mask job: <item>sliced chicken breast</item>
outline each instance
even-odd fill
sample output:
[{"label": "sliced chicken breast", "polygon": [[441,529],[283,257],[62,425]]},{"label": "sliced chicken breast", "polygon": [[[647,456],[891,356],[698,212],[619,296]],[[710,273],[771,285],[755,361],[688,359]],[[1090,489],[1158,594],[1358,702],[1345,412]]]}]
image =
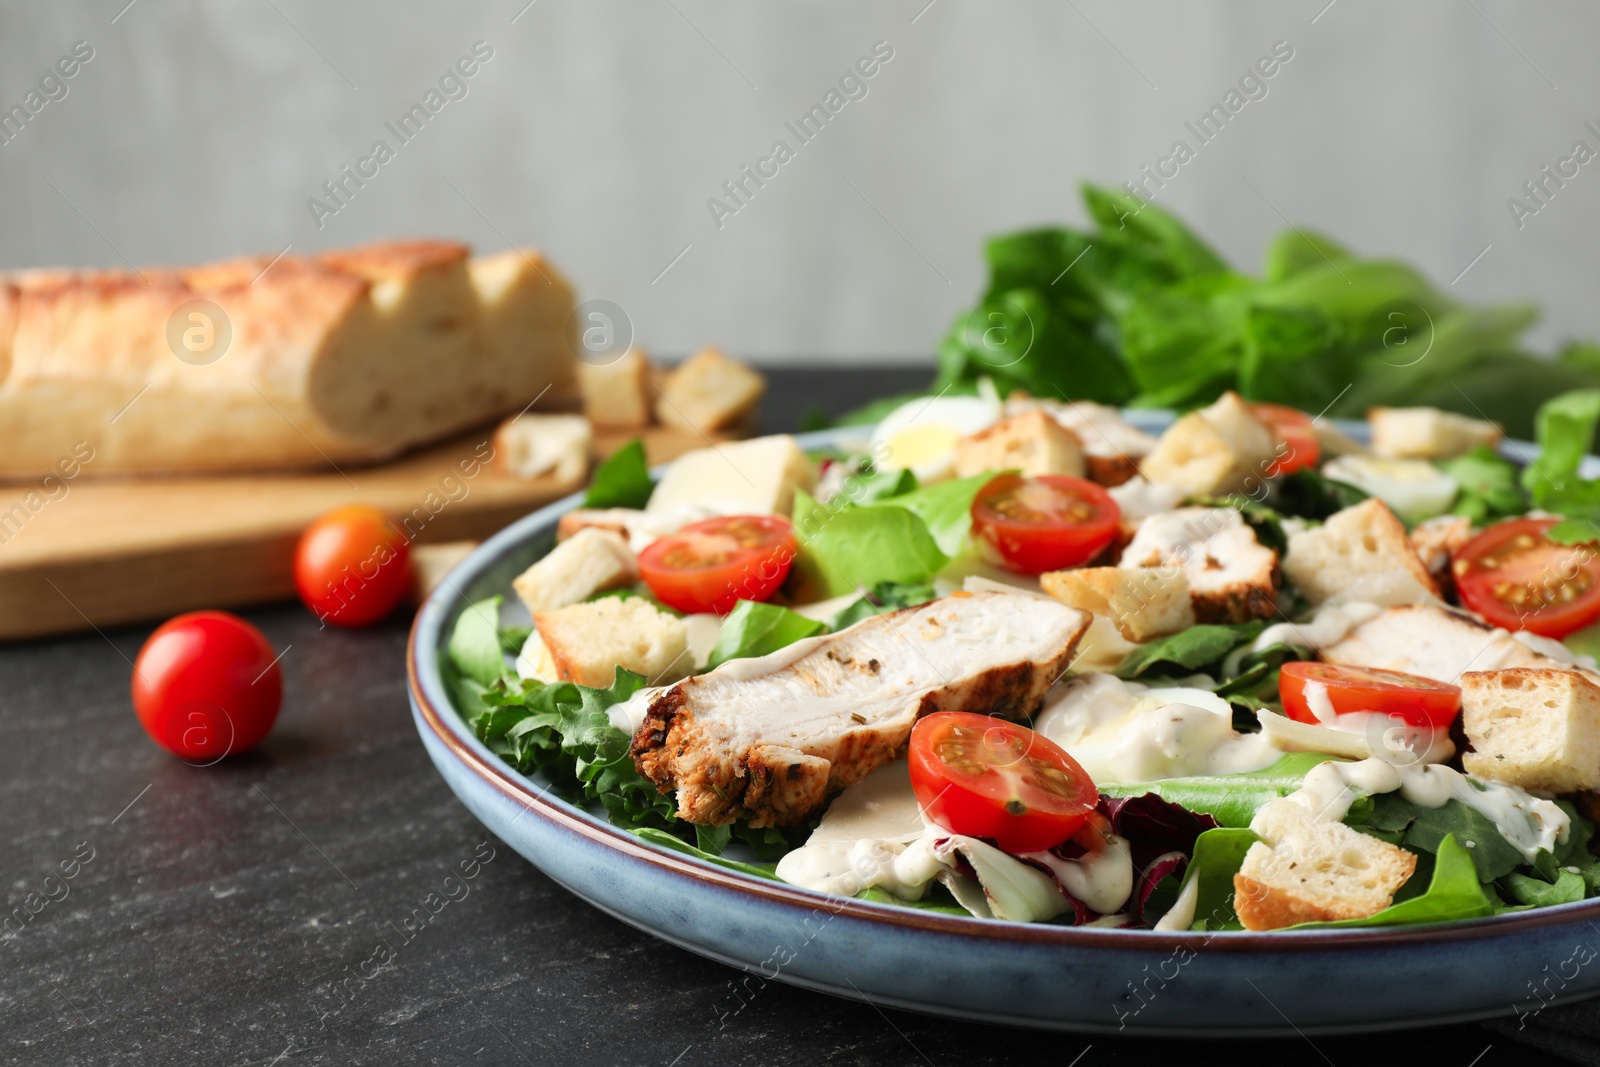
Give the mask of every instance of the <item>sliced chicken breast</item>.
[{"label": "sliced chicken breast", "polygon": [[652,699],[631,746],[635,763],[663,792],[676,789],[680,817],[695,824],[724,824],[747,817],[754,826],[793,825],[819,809],[831,795],[905,752],[911,726],[920,715],[943,709],[1021,717],[1034,711],[1053,682],[1063,674],[1091,616],[1064,604],[1026,593],[961,591],[932,602],[870,618],[840,633],[804,641],[765,658],[735,661],[666,689]]},{"label": "sliced chicken breast", "polygon": [[1577,669],[1574,660],[1561,644],[1526,634],[1518,636],[1492,626],[1466,613],[1431,605],[1395,606],[1351,630],[1343,639],[1321,650],[1323,660],[1337,664],[1393,670],[1458,685],[1463,672],[1518,667]]},{"label": "sliced chicken breast", "polygon": [[1151,516],[1141,521],[1137,532],[1120,557],[1121,568],[1153,568],[1182,572],[1187,579],[1193,610],[1201,623],[1229,623],[1276,616],[1275,595],[1280,583],[1278,553],[1261,545],[1238,511],[1232,508],[1185,507]]}]

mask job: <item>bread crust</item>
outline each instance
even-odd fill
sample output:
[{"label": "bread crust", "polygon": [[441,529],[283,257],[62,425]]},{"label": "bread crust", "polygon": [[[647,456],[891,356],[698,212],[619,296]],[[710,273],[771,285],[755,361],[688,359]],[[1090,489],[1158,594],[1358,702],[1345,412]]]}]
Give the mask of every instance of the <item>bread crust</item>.
[{"label": "bread crust", "polygon": [[[492,321],[470,275],[467,247],[444,241],[399,241],[304,257],[243,257],[195,267],[149,269],[143,272],[30,270],[0,280],[0,479],[34,479],[83,441],[93,446],[95,461],[83,467],[84,476],[284,469],[373,462],[484,422],[528,403],[546,387],[571,383],[570,287],[534,253],[518,253],[539,284],[518,290],[520,305],[538,305],[540,316]],[[198,299],[220,308],[232,337],[218,358],[180,358],[170,341],[192,321],[182,306]],[[215,313],[203,308],[216,337],[223,335]]]}]

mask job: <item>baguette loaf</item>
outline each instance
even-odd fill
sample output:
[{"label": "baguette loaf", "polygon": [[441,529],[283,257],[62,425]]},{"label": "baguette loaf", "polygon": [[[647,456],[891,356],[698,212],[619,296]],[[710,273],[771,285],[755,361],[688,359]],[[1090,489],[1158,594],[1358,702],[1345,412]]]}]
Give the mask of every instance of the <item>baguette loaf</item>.
[{"label": "baguette loaf", "polygon": [[[200,267],[144,271],[28,271],[0,278],[0,479],[36,479],[83,440],[95,449],[84,476],[295,468],[375,461],[519,409],[549,388],[551,397],[572,395],[571,288],[537,253],[513,251],[469,262],[467,247],[437,240],[377,244],[305,258],[244,258]],[[181,343],[190,328],[200,348]],[[207,301],[213,308],[183,308],[190,301]]]}]

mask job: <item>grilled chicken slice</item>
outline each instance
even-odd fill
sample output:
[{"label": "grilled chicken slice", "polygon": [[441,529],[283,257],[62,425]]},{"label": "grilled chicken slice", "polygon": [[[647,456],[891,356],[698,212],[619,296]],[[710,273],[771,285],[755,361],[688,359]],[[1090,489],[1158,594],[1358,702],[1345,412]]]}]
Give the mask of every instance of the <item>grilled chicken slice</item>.
[{"label": "grilled chicken slice", "polygon": [[1200,623],[1235,623],[1277,615],[1275,595],[1280,583],[1278,554],[1260,543],[1237,509],[1227,508],[1184,507],[1145,518],[1120,557],[1120,566],[1127,568],[1156,568],[1171,572],[1181,571],[1186,576],[1194,613]]},{"label": "grilled chicken slice", "polygon": [[1431,605],[1393,607],[1355,628],[1341,640],[1322,649],[1322,658],[1329,663],[1393,670],[1457,685],[1465,671],[1486,671],[1515,667],[1577,669],[1569,653],[1557,642],[1525,634],[1519,638],[1465,613]]},{"label": "grilled chicken slice", "polygon": [[1087,613],[1027,592],[959,592],[926,604],[873,617],[839,633],[803,642],[765,658],[736,661],[673,686],[653,697],[631,748],[637,768],[664,792],[676,789],[680,818],[707,826],[746,818],[757,827],[798,823],[822,807],[830,795],[904,753],[914,720],[934,710],[958,710],[1018,717],[1034,712],[1047,689],[1068,667],[1074,648],[1091,620]]}]

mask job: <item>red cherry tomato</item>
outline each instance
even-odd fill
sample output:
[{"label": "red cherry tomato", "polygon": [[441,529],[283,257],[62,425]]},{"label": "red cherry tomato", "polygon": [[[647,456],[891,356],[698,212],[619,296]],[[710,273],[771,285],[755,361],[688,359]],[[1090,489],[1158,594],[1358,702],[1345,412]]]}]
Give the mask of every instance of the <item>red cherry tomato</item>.
[{"label": "red cherry tomato", "polygon": [[300,598],[319,619],[343,627],[361,627],[377,622],[392,612],[409,591],[411,576],[408,540],[380,510],[363,504],[337,508],[316,520],[303,534],[296,549],[294,568],[295,582]]},{"label": "red cherry tomato", "polygon": [[912,730],[909,754],[910,777],[921,808],[930,820],[954,833],[991,839],[1004,851],[1018,853],[1047,850],[1069,839],[1088,819],[1100,800],[1095,784],[1070,753],[1027,727],[990,716],[957,712],[939,712],[920,719]]},{"label": "red cherry tomato", "polygon": [[182,758],[210,762],[251,749],[267,735],[279,714],[283,681],[273,648],[261,632],[243,619],[222,611],[200,611],[177,616],[159,627],[145,643],[136,660],[132,682],[132,700],[141,724],[156,744]]},{"label": "red cherry tomato", "polygon": [[639,553],[638,564],[641,576],[657,599],[681,612],[727,614],[739,600],[764,601],[781,587],[793,564],[798,544],[790,521],[777,516],[730,516],[710,519],[688,525],[675,534],[655,540]]},{"label": "red cherry tomato", "polygon": [[1062,475],[1023,476],[1003,473],[990,481],[977,493],[971,508],[973,533],[997,552],[1008,568],[1029,575],[1081,565],[1094,557],[1112,541],[1118,530],[1121,509],[1103,488],[1088,480]]},{"label": "red cherry tomato", "polygon": [[1320,458],[1321,445],[1311,418],[1297,409],[1270,403],[1253,403],[1250,407],[1255,416],[1267,425],[1279,442],[1278,456],[1263,473],[1268,477],[1289,474],[1301,469],[1315,466]]},{"label": "red cherry tomato", "polygon": [[1283,665],[1280,672],[1279,694],[1287,715],[1296,721],[1317,725],[1322,723],[1312,711],[1306,692],[1308,683],[1317,683],[1325,687],[1328,700],[1336,714],[1371,712],[1399,718],[1412,725],[1441,729],[1449,726],[1461,709],[1461,689],[1455,685],[1394,671],[1311,662],[1291,661]]},{"label": "red cherry tomato", "polygon": [[1556,544],[1544,536],[1557,519],[1512,519],[1489,527],[1453,553],[1452,570],[1462,603],[1494,625],[1511,630],[1525,630],[1557,640],[1600,619],[1600,547],[1594,543],[1571,545]]}]

